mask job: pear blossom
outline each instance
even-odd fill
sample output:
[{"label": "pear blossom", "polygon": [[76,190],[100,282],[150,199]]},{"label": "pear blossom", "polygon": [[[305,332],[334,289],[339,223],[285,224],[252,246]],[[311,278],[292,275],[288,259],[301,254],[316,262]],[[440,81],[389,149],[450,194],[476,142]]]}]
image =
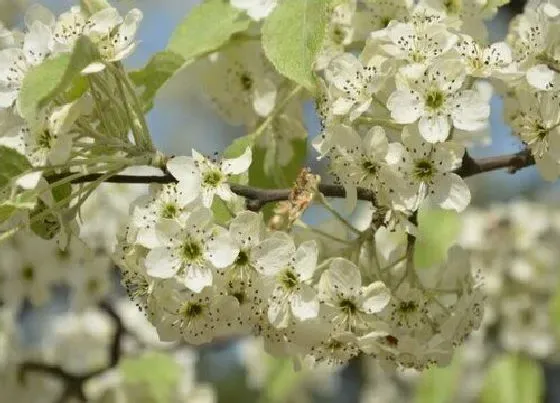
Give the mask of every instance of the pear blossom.
[{"label": "pear blossom", "polygon": [[478,131],[487,125],[490,111],[488,103],[480,95],[477,91],[467,89],[461,90],[465,77],[464,69],[460,63],[446,61],[432,65],[426,69],[413,66],[404,73],[402,79],[397,81],[397,88],[390,96],[387,102],[392,117],[397,123],[408,124],[418,121],[419,132],[425,140],[431,143],[445,141],[449,135],[451,124],[456,128],[468,131]]},{"label": "pear blossom", "polygon": [[228,46],[216,53],[210,55],[202,68],[201,79],[204,90],[220,114],[228,123],[236,125],[244,124],[248,126],[254,126],[260,117],[267,117],[273,110],[278,97],[277,76],[272,66],[265,56],[259,41],[244,41],[235,46]]},{"label": "pear blossom", "polygon": [[193,149],[192,152],[192,157],[176,157],[169,160],[167,164],[167,169],[178,181],[177,190],[181,194],[181,198],[185,204],[192,202],[200,195],[202,203],[205,207],[210,207],[216,194],[224,201],[232,200],[233,194],[227,183],[227,181],[231,175],[238,175],[247,171],[251,163],[251,150],[248,146],[244,153],[238,157],[228,159],[224,158],[218,163],[211,161]]},{"label": "pear blossom", "polygon": [[332,85],[328,91],[332,91],[333,102],[331,106],[333,115],[347,115],[352,122],[371,107],[375,93],[379,91],[384,83],[387,72],[386,61],[382,58],[375,57],[364,63],[351,53],[345,53],[334,58],[325,71],[325,76],[328,83]]},{"label": "pear blossom", "polygon": [[150,250],[146,258],[147,275],[158,278],[171,278],[175,277],[187,287],[195,292],[200,292],[204,287],[212,284],[213,274],[216,269],[222,269],[230,265],[239,252],[232,242],[226,230],[212,224],[210,211],[201,207],[191,212],[184,223],[169,221],[162,222],[155,228],[158,233],[158,239],[157,246]]},{"label": "pear blossom", "polygon": [[325,319],[331,321],[338,330],[353,331],[365,327],[375,321],[374,315],[382,311],[390,301],[390,291],[384,283],[379,280],[363,287],[359,269],[349,260],[338,257],[332,260],[328,269],[324,271],[320,279],[319,286],[321,301],[325,305],[323,315]]},{"label": "pear blossom", "polygon": [[400,145],[402,154],[395,167],[409,185],[409,189],[412,193],[409,197],[408,208],[416,210],[422,201],[427,198],[443,208],[458,211],[463,211],[470,202],[471,197],[469,188],[460,176],[452,172],[461,165],[464,149],[461,145],[449,142],[432,144],[428,143],[416,132],[404,130],[402,135],[403,145]]},{"label": "pear blossom", "polygon": [[474,77],[489,77],[506,69],[512,62],[512,54],[511,50],[506,42],[496,42],[487,47],[483,47],[471,37],[467,35],[463,35],[457,43],[456,48],[458,52],[463,58],[466,69],[466,73]]},{"label": "pear blossom", "polygon": [[287,327],[292,316],[301,321],[316,317],[319,311],[319,301],[315,290],[310,286],[317,262],[318,251],[315,241],[307,241],[296,247],[292,239],[282,232],[278,232],[260,244],[255,252],[257,256],[256,260],[260,271],[273,282],[273,290],[269,301],[268,318],[271,324],[279,328]]},{"label": "pear blossom", "polygon": [[510,112],[512,117],[511,124],[514,131],[529,148],[536,161],[537,168],[544,178],[551,181],[557,179],[560,174],[560,94],[556,92],[545,92],[519,91],[516,98],[519,106]]}]

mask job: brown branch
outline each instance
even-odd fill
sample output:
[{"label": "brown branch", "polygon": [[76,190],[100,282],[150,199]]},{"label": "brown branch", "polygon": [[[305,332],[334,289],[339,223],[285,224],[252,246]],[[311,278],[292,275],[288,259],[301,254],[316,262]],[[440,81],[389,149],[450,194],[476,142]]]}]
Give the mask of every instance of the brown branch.
[{"label": "brown branch", "polygon": [[121,348],[122,340],[126,332],[126,329],[121,319],[109,302],[104,301],[99,304],[99,308],[111,318],[115,326],[115,332],[112,338],[108,365],[104,368],[79,375],[73,374],[67,371],[60,366],[37,362],[25,362],[21,364],[19,369],[21,378],[25,377],[26,373],[32,372],[41,373],[57,378],[64,383],[64,389],[59,400],[61,403],[73,397],[83,402],[87,400],[85,396],[83,387],[86,381],[101,374],[106,371],[117,366],[121,356]]},{"label": "brown branch", "polygon": [[[514,173],[523,168],[535,164],[535,160],[527,149],[517,153],[499,156],[480,158],[473,158],[466,152],[463,158],[462,165],[454,172],[464,178],[501,169],[507,169],[509,173]],[[247,199],[247,207],[252,210],[260,210],[266,203],[288,200],[291,189],[268,189],[236,184],[230,184],[231,190],[235,193]],[[173,183],[177,181],[171,174],[167,173],[163,175],[115,175],[109,178],[104,182],[113,183],[140,184],[158,183],[162,184]],[[327,197],[334,197],[338,198],[345,197],[345,191],[342,185],[328,184],[319,184],[318,190]],[[83,175],[72,182],[76,184],[96,181],[103,173],[94,173]],[[358,188],[358,200],[374,201],[374,195],[372,191],[362,188]],[[47,181],[52,183],[65,178],[68,174],[54,174],[47,177]]]}]

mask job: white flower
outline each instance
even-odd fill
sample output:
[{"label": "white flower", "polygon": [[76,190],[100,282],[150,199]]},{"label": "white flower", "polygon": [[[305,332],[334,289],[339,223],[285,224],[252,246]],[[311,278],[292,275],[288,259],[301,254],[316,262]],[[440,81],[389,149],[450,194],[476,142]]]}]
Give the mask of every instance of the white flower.
[{"label": "white flower", "polygon": [[[142,12],[136,8],[129,11],[124,19],[119,15],[118,10],[111,8],[106,8],[91,16],[87,21],[83,30],[83,34],[87,35],[97,47],[103,60],[109,62],[113,62],[122,60],[129,56],[135,49],[137,45],[135,37],[138,27],[143,17]],[[84,74],[99,72],[105,68],[105,64],[97,62],[89,65],[83,71]]]},{"label": "white flower", "polygon": [[374,314],[381,312],[390,301],[390,290],[379,280],[366,286],[362,286],[361,274],[358,268],[349,260],[338,257],[332,260],[327,270],[322,274],[319,285],[321,300],[325,305],[324,316],[326,320],[331,321],[336,328],[340,330],[352,331],[365,327],[369,327],[375,319]]},{"label": "white flower", "polygon": [[205,92],[223,117],[228,123],[236,125],[243,124],[254,127],[260,117],[267,117],[272,111],[276,103],[278,90],[276,82],[278,78],[277,74],[264,55],[260,41],[244,41],[233,46],[227,46],[219,52],[212,54],[201,68],[203,73],[201,77]]},{"label": "white flower", "polygon": [[418,14],[411,22],[404,23],[397,21],[391,21],[384,30],[372,33],[372,39],[376,41],[381,40],[381,48],[389,55],[399,60],[404,60],[414,63],[420,63],[426,65],[430,64],[435,58],[444,54],[452,48],[457,40],[457,36],[448,31],[446,25],[440,22],[435,18],[428,16],[424,18]]},{"label": "white flower", "polygon": [[12,128],[5,135],[18,140],[14,147],[20,152],[27,156],[31,163],[35,166],[43,166],[47,164],[57,165],[62,164],[70,158],[73,141],[73,138],[76,134],[73,124],[79,118],[81,113],[86,112],[89,107],[89,103],[85,97],[70,103],[54,108],[48,108],[39,112],[36,125],[30,125],[21,119],[19,125]]},{"label": "white flower", "polygon": [[446,61],[431,66],[427,69],[419,68],[413,66],[404,73],[401,81],[397,80],[397,89],[392,93],[387,102],[388,107],[394,120],[401,124],[409,124],[418,121],[418,126],[420,133],[428,142],[433,143],[447,139],[451,126],[449,121],[451,117],[453,127],[468,131],[477,131],[487,126],[490,111],[488,103],[474,90],[461,90],[462,85],[465,77],[464,68],[461,63]]},{"label": "white flower", "polygon": [[232,6],[236,8],[244,10],[253,20],[258,21],[266,17],[273,11],[277,4],[278,0],[230,0]]},{"label": "white flower", "polygon": [[30,23],[29,31],[24,36],[23,48],[8,48],[0,51],[0,108],[6,108],[12,106],[14,102],[17,98],[23,82],[24,77],[29,68],[40,63],[50,54],[53,44],[51,28],[40,21],[36,20]]},{"label": "white flower", "polygon": [[380,90],[384,82],[387,68],[384,64],[384,60],[376,57],[370,59],[368,63],[364,64],[352,54],[345,53],[333,59],[325,71],[325,76],[328,83],[333,84],[330,89],[333,102],[331,106],[333,115],[348,115],[350,120],[354,120],[369,109],[376,92]]},{"label": "white flower", "polygon": [[518,91],[516,94],[517,108],[508,112],[512,116],[511,125],[514,131],[529,148],[535,159],[538,170],[546,180],[556,180],[560,174],[560,95],[556,92],[540,92]]},{"label": "white flower", "polygon": [[161,283],[155,289],[155,296],[159,311],[154,320],[161,341],[174,341],[182,336],[186,342],[198,345],[209,342],[214,338],[222,324],[220,320],[220,309],[229,303],[235,303],[235,299],[229,296],[223,297],[217,295],[212,287],[206,287],[198,293],[166,283]]},{"label": "white flower", "polygon": [[239,252],[232,243],[226,230],[220,227],[214,226],[211,221],[211,211],[200,208],[191,212],[184,225],[171,220],[160,222],[157,227],[159,242],[158,246],[150,250],[146,258],[147,275],[158,278],[170,278],[175,277],[187,287],[195,292],[200,292],[203,288],[212,284],[214,268],[222,269],[230,265]]},{"label": "white flower", "polygon": [[227,183],[227,181],[231,175],[237,175],[247,171],[251,163],[251,150],[248,146],[244,153],[237,158],[223,159],[218,163],[214,163],[194,150],[192,150],[192,157],[177,157],[170,159],[167,165],[167,169],[178,181],[177,189],[181,194],[184,204],[190,203],[200,195],[204,206],[211,207],[215,193],[224,201],[232,200],[233,194]]},{"label": "white flower", "polygon": [[132,215],[132,221],[134,225],[138,230],[135,241],[142,246],[149,248],[153,248],[158,242],[156,232],[156,226],[158,222],[166,220],[177,220],[180,222],[184,221],[188,215],[185,206],[182,202],[182,198],[176,184],[166,184],[157,189],[154,194],[142,196],[135,202],[135,206]]},{"label": "white flower", "polygon": [[[269,248],[267,254],[265,251],[267,240],[261,244],[261,249],[257,260],[265,276],[270,277],[273,282],[273,291],[269,301],[268,318],[271,324],[280,328],[287,327],[292,316],[301,321],[316,317],[319,311],[319,302],[315,290],[310,286],[317,261],[317,245],[313,240],[302,243],[297,250],[291,237],[284,233],[276,233],[273,240],[276,248]],[[275,253],[279,249],[285,253]]]},{"label": "white flower", "polygon": [[346,187],[348,198],[354,198],[358,187],[370,189],[378,195],[379,202],[386,201],[398,186],[398,179],[393,171],[389,167],[389,163],[395,163],[394,159],[399,157],[398,151],[388,140],[384,129],[379,126],[372,127],[362,139],[350,126],[342,125],[334,125],[324,130],[322,141],[314,144],[321,151],[328,150],[331,158],[331,169]]},{"label": "white flower", "polygon": [[73,48],[74,44],[81,34],[86,23],[87,17],[81,10],[80,6],[72,6],[70,11],[62,13],[58,18],[53,27],[53,34],[54,42],[53,51],[56,53],[70,52]]},{"label": "white flower", "polygon": [[457,51],[463,58],[464,64],[466,68],[466,73],[474,77],[488,77],[507,68],[512,62],[512,53],[507,43],[503,42],[496,42],[487,47],[482,46],[470,36],[466,35],[462,35],[456,46]]},{"label": "white flower", "polygon": [[415,211],[424,199],[428,198],[441,207],[458,211],[463,211],[470,202],[471,197],[469,188],[460,176],[452,172],[461,165],[464,152],[464,148],[459,145],[447,142],[433,144],[427,143],[416,133],[404,129],[402,137],[404,144],[401,157],[396,166],[398,170],[409,185],[412,192],[408,207]]}]

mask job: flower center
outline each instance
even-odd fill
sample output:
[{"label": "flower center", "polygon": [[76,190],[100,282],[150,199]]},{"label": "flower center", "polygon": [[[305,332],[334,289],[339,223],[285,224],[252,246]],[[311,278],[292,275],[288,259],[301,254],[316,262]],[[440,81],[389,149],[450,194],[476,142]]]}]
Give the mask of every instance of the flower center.
[{"label": "flower center", "polygon": [[418,305],[413,301],[401,301],[399,305],[398,309],[400,313],[406,314],[410,314],[416,312]]},{"label": "flower center", "polygon": [[202,304],[194,302],[187,302],[182,305],[181,310],[181,315],[186,318],[195,318],[202,315],[204,308]]},{"label": "flower center", "polygon": [[345,33],[343,29],[337,24],[333,29],[332,34],[332,39],[335,44],[342,44],[345,38]]},{"label": "flower center", "polygon": [[437,109],[441,107],[443,105],[444,101],[444,95],[441,91],[435,90],[434,90],[427,93],[425,102],[426,106],[432,109]]},{"label": "flower center", "polygon": [[31,282],[34,278],[35,274],[34,273],[34,268],[31,266],[25,266],[22,270],[21,274],[24,281],[27,282]]},{"label": "flower center", "polygon": [[236,292],[231,295],[236,298],[238,301],[240,305],[242,305],[247,301],[247,297],[245,293],[240,291]]},{"label": "flower center", "polygon": [[280,279],[280,283],[287,289],[292,289],[296,287],[298,283],[297,277],[293,270],[289,268],[287,268],[281,275]]},{"label": "flower center", "polygon": [[162,218],[169,219],[175,218],[177,214],[177,209],[176,205],[172,204],[166,204],[162,210],[161,214]]},{"label": "flower center", "polygon": [[88,280],[86,287],[86,289],[89,294],[96,294],[100,289],[100,281],[99,283],[98,279],[92,278]]},{"label": "flower center", "polygon": [[548,129],[541,125],[542,124],[537,124],[535,129],[536,135],[540,140],[544,140],[548,134]]},{"label": "flower center", "polygon": [[248,254],[244,251],[240,251],[234,263],[235,266],[246,266],[249,262],[249,258]]},{"label": "flower center", "polygon": [[181,250],[183,259],[186,261],[194,261],[198,259],[202,256],[202,247],[198,242],[188,239],[182,246]]},{"label": "flower center", "polygon": [[462,7],[461,0],[445,0],[443,4],[448,14],[458,14],[461,10]]},{"label": "flower center", "polygon": [[252,89],[253,85],[253,80],[248,73],[244,72],[246,73],[241,74],[240,79],[241,85],[244,91],[249,91]]},{"label": "flower center", "polygon": [[356,305],[353,300],[348,299],[344,299],[339,302],[339,307],[345,314],[350,315],[355,314],[358,310]]},{"label": "flower center", "polygon": [[435,172],[435,170],[433,164],[430,160],[424,159],[416,161],[414,171],[415,176],[420,179],[424,179],[432,177]]},{"label": "flower center", "polygon": [[44,129],[39,135],[37,139],[37,145],[41,148],[51,149],[52,143],[53,137],[48,129]]},{"label": "flower center", "polygon": [[378,169],[378,165],[368,160],[364,160],[362,164],[362,168],[369,174],[371,175],[375,175],[377,173]]},{"label": "flower center", "polygon": [[204,172],[203,179],[204,184],[209,185],[207,186],[215,187],[220,184],[223,178],[221,172],[217,171],[209,171],[205,173]]}]

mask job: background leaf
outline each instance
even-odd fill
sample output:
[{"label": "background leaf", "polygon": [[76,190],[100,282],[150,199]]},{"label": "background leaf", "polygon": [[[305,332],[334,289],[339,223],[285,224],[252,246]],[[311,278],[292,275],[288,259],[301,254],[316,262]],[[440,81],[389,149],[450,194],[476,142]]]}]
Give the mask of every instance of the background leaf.
[{"label": "background leaf", "polygon": [[456,350],[453,360],[449,366],[442,368],[436,367],[432,367],[427,370],[422,372],[417,386],[414,401],[416,403],[448,403],[453,402],[453,398],[459,382],[461,373],[460,352]]},{"label": "background leaf", "polygon": [[198,57],[202,55],[215,50],[228,41],[233,34],[246,30],[249,26],[250,20],[245,16],[241,10],[232,7],[227,0],[207,0],[193,9],[177,27],[171,37],[167,47],[168,50],[182,56],[185,62],[189,63]]},{"label": "background leaf", "polygon": [[280,73],[313,92],[315,85],[314,81],[313,66],[316,56],[321,49],[326,31],[326,25],[329,19],[330,0],[286,0],[281,2],[266,20],[263,27],[262,38],[264,50],[266,55]]},{"label": "background leaf", "polygon": [[139,357],[123,359],[119,365],[120,370],[126,383],[134,384],[145,387],[151,398],[156,403],[167,403],[172,401],[172,396],[174,389],[179,381],[182,369],[178,363],[170,356],[163,353],[149,352]]},{"label": "background leaf", "polygon": [[543,394],[544,379],[540,365],[535,361],[512,354],[504,354],[495,358],[491,364],[485,379],[481,397],[481,403],[539,403]]},{"label": "background leaf", "polygon": [[447,251],[455,242],[459,234],[461,223],[458,213],[453,211],[430,207],[426,208],[421,208],[418,212],[418,235],[414,259],[416,267],[423,268],[427,268],[444,262],[447,256]]},{"label": "background leaf", "polygon": [[164,84],[183,64],[185,59],[180,55],[170,51],[164,51],[154,54],[145,67],[142,69],[130,72],[129,76],[136,86],[145,87],[140,96],[143,106],[144,111],[150,110],[153,106],[153,102],[157,92]]},{"label": "background leaf", "polygon": [[24,173],[31,169],[31,165],[25,156],[24,156],[13,149],[5,146],[0,146],[0,190],[11,183],[15,177]]},{"label": "background leaf", "polygon": [[33,121],[36,117],[38,110],[55,97],[67,89],[80,74],[82,70],[92,62],[99,59],[97,48],[86,36],[82,36],[77,41],[71,54],[62,54],[52,59],[47,60],[40,64],[32,68],[26,73],[18,99],[20,111],[23,117],[29,121]]}]

